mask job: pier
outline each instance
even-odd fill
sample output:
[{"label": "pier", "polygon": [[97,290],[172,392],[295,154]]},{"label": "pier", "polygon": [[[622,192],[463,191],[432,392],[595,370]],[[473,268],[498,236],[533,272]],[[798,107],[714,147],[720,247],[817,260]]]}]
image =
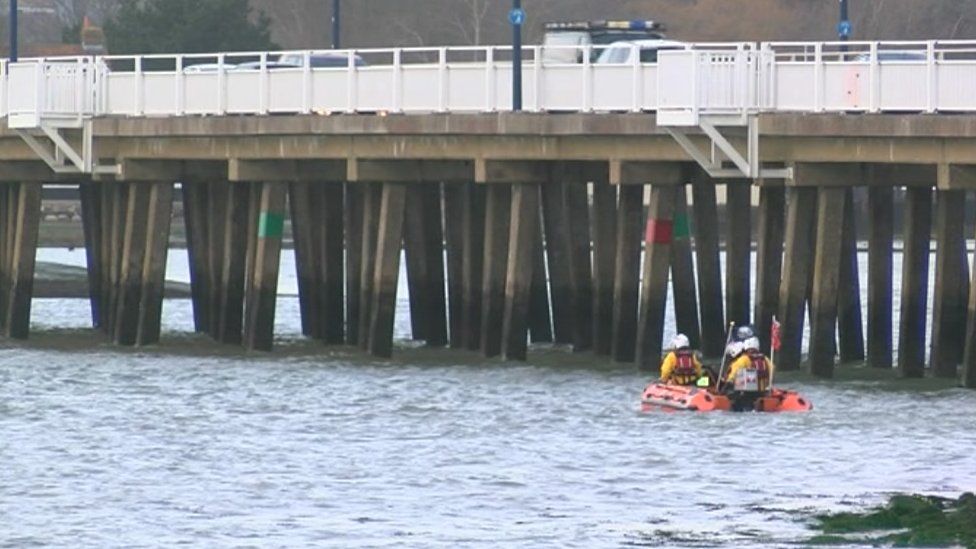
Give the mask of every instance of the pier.
[{"label": "pier", "polygon": [[[189,56],[21,61],[3,66],[4,122],[0,124],[0,327],[6,337],[27,338],[42,186],[77,183],[81,196],[93,325],[119,346],[157,344],[173,203],[182,201],[191,272],[194,330],[225,344],[271,352],[282,238],[288,225],[294,242],[303,334],[326,345],[352,345],[380,358],[393,355],[393,323],[401,256],[405,258],[413,340],[515,360],[526,360],[530,341],[566,344],[574,350],[655,370],[664,347],[669,284],[678,328],[709,356],[721,356],[728,322],[754,323],[766,345],[772,316],[782,321],[783,347],[776,359],[782,370],[800,369],[804,354],[812,374],[831,378],[838,359],[897,369],[904,377],[957,377],[976,389],[976,293],[966,248],[966,195],[976,189],[976,44],[923,42],[888,45],[775,44],[719,46],[662,52],[659,63],[618,65],[547,65],[537,47],[525,68],[528,113],[507,113],[505,48],[359,51],[364,58],[389,55],[390,63],[343,67],[186,73]],[[856,252],[857,225],[869,228],[868,304],[862,319]],[[904,241],[899,318],[893,318],[893,245]],[[894,231],[894,190],[905,189],[904,233]],[[866,188],[870,218],[855,217],[852,192]],[[897,47],[918,53],[908,60],[885,61],[884,50]],[[725,195],[727,221],[719,225],[718,196]],[[934,280],[933,314],[927,312],[929,280]],[[749,256],[756,247],[755,278]],[[220,64],[233,54],[213,54]]]}]

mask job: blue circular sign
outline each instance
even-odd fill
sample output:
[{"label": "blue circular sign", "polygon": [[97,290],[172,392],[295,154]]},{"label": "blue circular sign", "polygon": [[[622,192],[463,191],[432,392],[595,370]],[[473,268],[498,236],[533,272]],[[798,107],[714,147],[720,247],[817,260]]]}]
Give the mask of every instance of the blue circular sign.
[{"label": "blue circular sign", "polygon": [[852,31],[852,23],[848,20],[844,20],[837,24],[837,29],[839,36],[844,37],[849,37]]},{"label": "blue circular sign", "polygon": [[524,22],[526,16],[525,11],[519,8],[513,8],[509,13],[509,20],[511,24],[517,26],[521,26]]}]

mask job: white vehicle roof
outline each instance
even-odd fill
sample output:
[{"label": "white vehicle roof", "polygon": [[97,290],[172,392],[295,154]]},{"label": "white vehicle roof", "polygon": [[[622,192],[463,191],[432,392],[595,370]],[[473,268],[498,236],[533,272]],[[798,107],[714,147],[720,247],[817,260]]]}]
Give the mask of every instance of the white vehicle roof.
[{"label": "white vehicle roof", "polygon": [[634,46],[635,45],[642,49],[671,48],[676,49],[690,47],[689,43],[665,39],[640,39],[642,40],[622,41],[614,42],[608,45],[607,48],[616,47]]}]

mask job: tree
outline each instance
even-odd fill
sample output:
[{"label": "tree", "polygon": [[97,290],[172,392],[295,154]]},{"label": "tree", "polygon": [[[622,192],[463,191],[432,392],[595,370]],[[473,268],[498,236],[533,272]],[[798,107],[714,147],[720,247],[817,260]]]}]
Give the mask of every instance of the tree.
[{"label": "tree", "polygon": [[263,51],[277,48],[270,38],[270,19],[263,13],[254,13],[249,4],[249,0],[133,0],[119,5],[117,10],[104,26],[109,51],[116,54],[177,53],[196,53],[226,51]]}]

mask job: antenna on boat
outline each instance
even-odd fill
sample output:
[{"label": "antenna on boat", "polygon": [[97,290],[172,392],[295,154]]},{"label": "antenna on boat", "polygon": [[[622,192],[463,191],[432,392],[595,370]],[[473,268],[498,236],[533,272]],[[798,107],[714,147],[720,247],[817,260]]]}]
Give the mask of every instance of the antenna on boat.
[{"label": "antenna on boat", "polygon": [[723,381],[723,377],[728,355],[728,348],[734,332],[735,323],[734,321],[729,323],[729,327],[725,346],[723,350],[723,357],[719,372],[718,378],[716,382],[716,390],[720,392]]}]

